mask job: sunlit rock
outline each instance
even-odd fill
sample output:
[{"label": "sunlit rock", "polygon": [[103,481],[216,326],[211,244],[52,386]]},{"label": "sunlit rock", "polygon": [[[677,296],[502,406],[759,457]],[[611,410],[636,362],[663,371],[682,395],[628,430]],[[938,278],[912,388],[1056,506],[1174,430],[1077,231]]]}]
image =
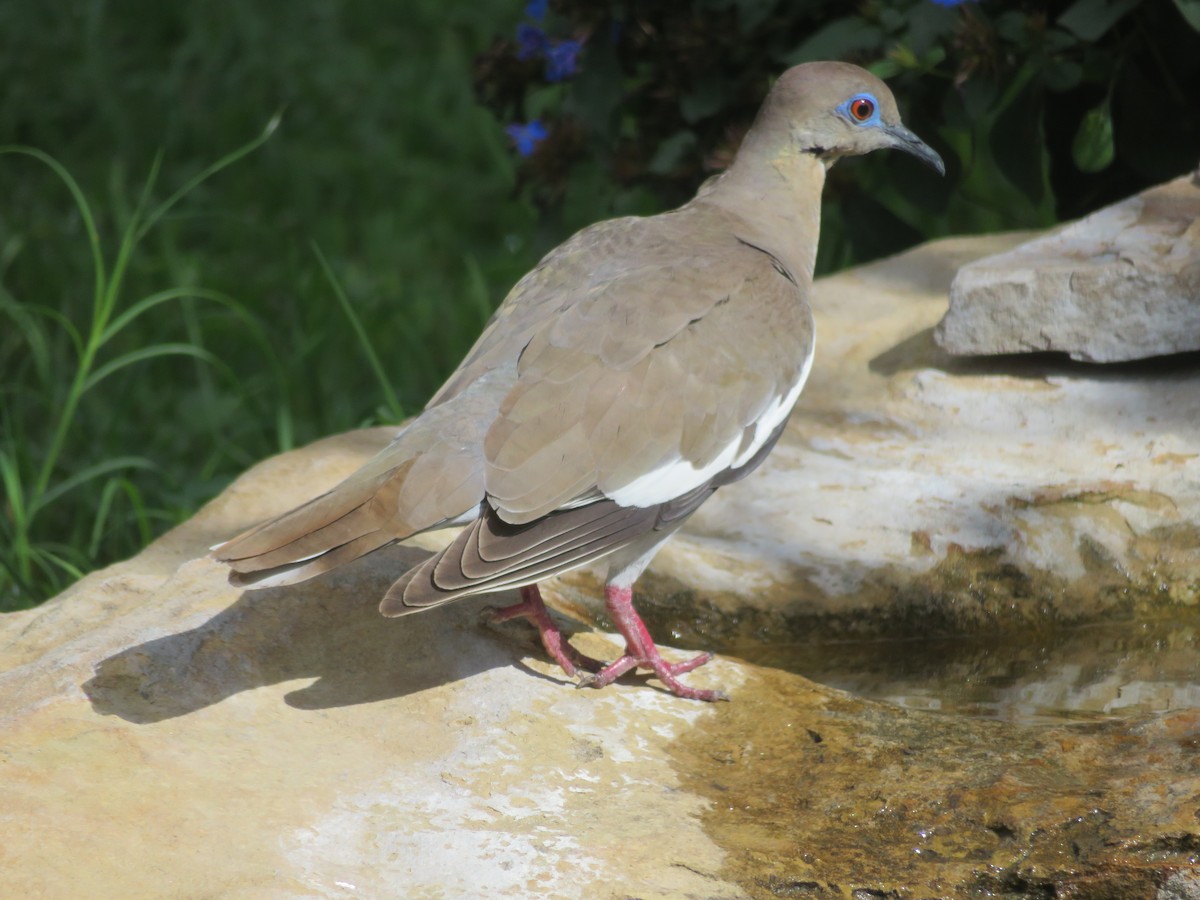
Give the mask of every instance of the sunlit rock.
[{"label": "sunlit rock", "polygon": [[961,355],[1064,351],[1077,360],[1112,363],[1200,349],[1200,173],[1179,178],[1093,213],[1083,219],[1003,253],[963,266],[950,286],[950,309],[936,330],[936,340],[948,352]]}]

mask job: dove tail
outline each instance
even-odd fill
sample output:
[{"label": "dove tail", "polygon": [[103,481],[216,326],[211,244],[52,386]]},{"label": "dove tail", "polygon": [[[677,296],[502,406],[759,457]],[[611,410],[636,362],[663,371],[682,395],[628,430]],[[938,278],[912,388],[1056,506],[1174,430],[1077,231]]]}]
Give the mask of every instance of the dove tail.
[{"label": "dove tail", "polygon": [[294,584],[316,576],[407,536],[394,530],[394,525],[378,513],[372,492],[354,492],[349,496],[336,489],[274,519],[253,528],[213,549],[212,555],[230,566],[229,581],[235,586],[256,589]]},{"label": "dove tail", "polygon": [[462,597],[528,585],[605,556],[659,527],[671,527],[663,521],[663,505],[646,508],[624,507],[607,500],[553,512],[533,522],[514,525],[503,521],[491,506],[485,503],[479,516],[465,527],[446,549],[405,573],[392,585],[381,603],[381,612],[388,617],[404,615]]}]

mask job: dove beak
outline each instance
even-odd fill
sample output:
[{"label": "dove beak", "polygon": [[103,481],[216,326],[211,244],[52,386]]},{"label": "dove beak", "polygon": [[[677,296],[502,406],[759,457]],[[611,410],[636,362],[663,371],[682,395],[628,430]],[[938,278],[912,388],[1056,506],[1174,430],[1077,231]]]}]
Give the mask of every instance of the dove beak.
[{"label": "dove beak", "polygon": [[939,154],[926,144],[914,133],[900,124],[886,126],[882,129],[889,139],[889,145],[893,148],[909,153],[928,165],[941,175],[945,176],[945,165]]}]

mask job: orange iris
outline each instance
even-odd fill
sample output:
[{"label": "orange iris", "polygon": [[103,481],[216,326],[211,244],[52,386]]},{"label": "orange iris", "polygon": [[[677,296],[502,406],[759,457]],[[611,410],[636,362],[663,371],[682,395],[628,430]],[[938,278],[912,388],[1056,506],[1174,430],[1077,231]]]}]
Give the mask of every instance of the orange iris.
[{"label": "orange iris", "polygon": [[869,99],[863,98],[858,98],[851,103],[850,108],[851,115],[858,121],[865,121],[871,117],[874,112],[875,106]]}]

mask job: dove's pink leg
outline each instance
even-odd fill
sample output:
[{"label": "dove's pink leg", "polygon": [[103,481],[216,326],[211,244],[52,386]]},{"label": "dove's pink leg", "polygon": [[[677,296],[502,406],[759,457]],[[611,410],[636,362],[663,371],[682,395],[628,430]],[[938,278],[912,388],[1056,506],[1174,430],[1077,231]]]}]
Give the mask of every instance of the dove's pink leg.
[{"label": "dove's pink leg", "polygon": [[575,676],[579,669],[597,671],[602,667],[601,663],[582,654],[573,648],[553,621],[542,599],[537,585],[521,587],[522,602],[501,608],[488,608],[484,613],[490,622],[497,623],[520,617],[529,619],[537,628],[543,645],[547,652],[569,676]]},{"label": "dove's pink leg", "polygon": [[636,668],[650,669],[676,696],[706,701],[725,700],[729,699],[725,692],[692,688],[680,682],[676,676],[693,670],[712,659],[712,653],[704,653],[684,662],[672,664],[664,660],[640,617],[632,605],[632,588],[606,585],[606,608],[615,626],[626,640],[625,654],[595,674],[582,676],[580,686],[590,685],[601,687],[611,683],[625,673]]}]

